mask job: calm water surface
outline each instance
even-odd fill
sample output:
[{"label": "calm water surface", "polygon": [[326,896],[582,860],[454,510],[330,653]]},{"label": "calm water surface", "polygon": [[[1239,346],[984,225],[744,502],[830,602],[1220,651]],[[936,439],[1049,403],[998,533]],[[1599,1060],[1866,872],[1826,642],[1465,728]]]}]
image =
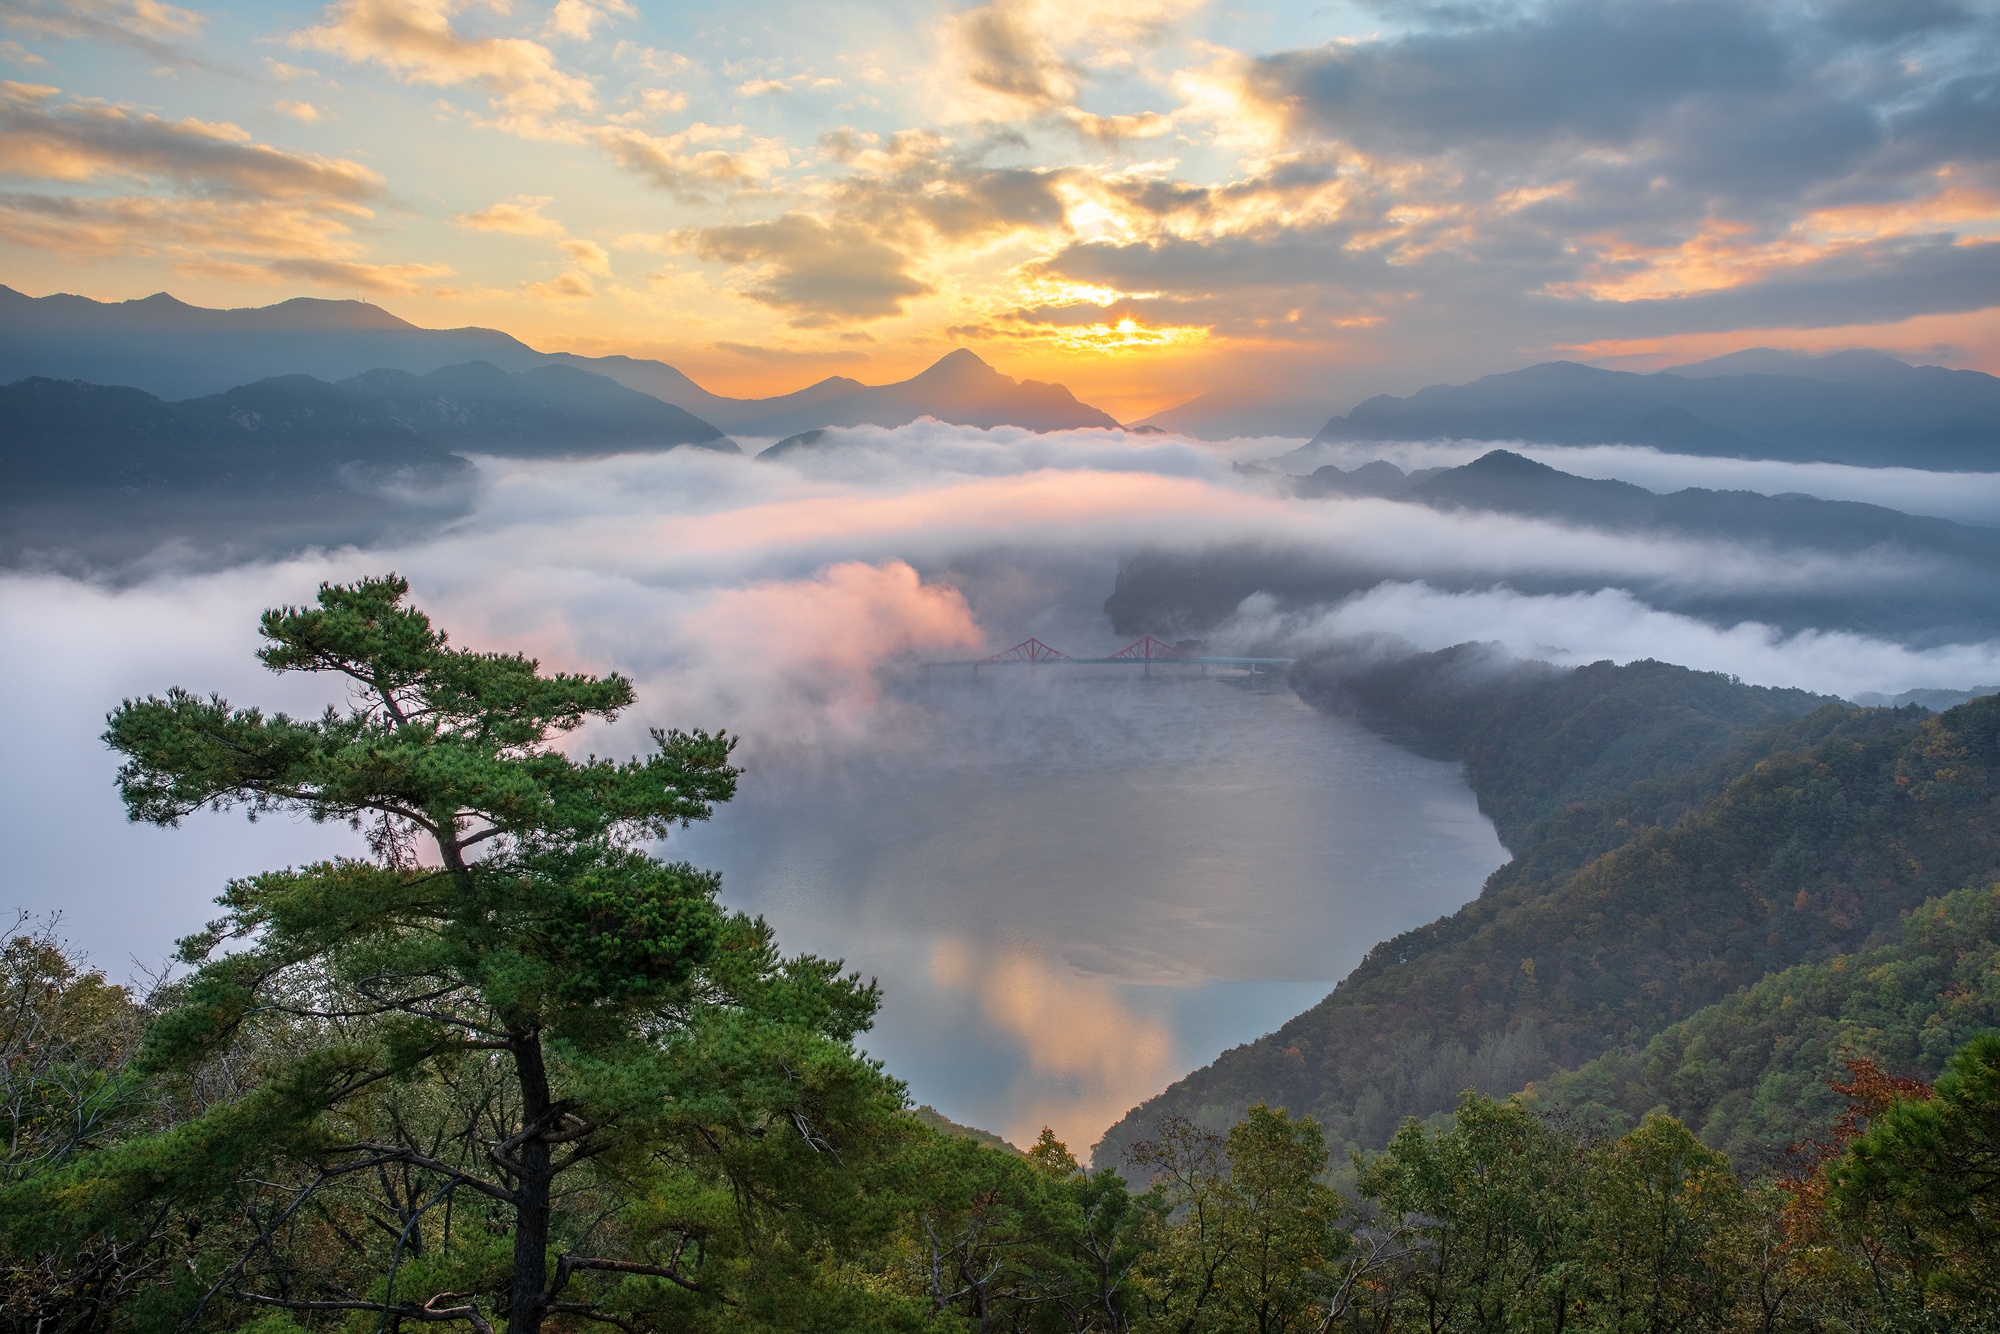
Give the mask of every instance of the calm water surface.
[{"label": "calm water surface", "polygon": [[752,755],[739,799],[677,839],[672,853],[721,870],[731,904],[769,917],[787,948],[841,957],[885,987],[883,1013],[867,1044],[923,1103],[1021,1141],[1047,1123],[1080,1149],[1132,1105],[1229,1047],[1257,1037],[1318,1000],[1378,941],[1449,912],[1470,898],[1506,855],[1453,765],[1413,757],[1352,724],[1317,714],[1287,691],[1260,693],[1185,671],[1026,667],[914,677],[897,687],[905,725],[893,747]]}]

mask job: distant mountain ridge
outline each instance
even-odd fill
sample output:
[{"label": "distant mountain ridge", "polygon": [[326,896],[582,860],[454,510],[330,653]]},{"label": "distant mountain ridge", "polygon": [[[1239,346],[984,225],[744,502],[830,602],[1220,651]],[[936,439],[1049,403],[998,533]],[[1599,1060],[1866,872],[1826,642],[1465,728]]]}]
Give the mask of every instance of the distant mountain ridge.
[{"label": "distant mountain ridge", "polygon": [[298,298],[267,307],[220,310],[191,306],[165,293],[115,304],[62,293],[36,299],[0,285],[0,383],[34,377],[136,387],[166,399],[197,397],[274,376],[302,374],[335,381],[384,368],[422,375],[478,360],[511,374],[554,365],[593,373],[686,411],[726,432],[779,438],[826,426],[899,426],[928,415],[950,423],[982,427],[1013,425],[1039,431],[1119,425],[1110,415],[1079,401],[1062,385],[1007,378],[967,349],[956,349],[910,380],[876,387],[838,375],[792,393],[763,399],[736,399],[711,393],[667,363],[624,356],[594,358],[568,353],[543,353],[500,331],[475,327],[443,330],[423,329],[366,302]]},{"label": "distant mountain ridge", "polygon": [[472,362],[423,375],[379,369],[332,384],[306,375],[274,376],[212,395],[171,403],[134,388],[32,376],[0,388],[0,467],[10,484],[0,495],[0,562],[29,558],[116,565],[173,540],[214,551],[267,555],[427,529],[467,510],[477,477],[462,452],[550,458],[689,446],[736,454],[737,446],[714,427],[679,408],[570,366],[544,365],[510,375],[487,362]]},{"label": "distant mountain ridge", "polygon": [[421,375],[452,365],[484,360],[507,372],[529,369],[543,362],[543,355],[501,331],[473,327],[445,330],[422,329],[366,302],[299,298],[267,307],[219,310],[188,305],[165,293],[113,304],[61,293],[36,299],[0,285],[0,384],[34,377],[136,387],[167,401],[213,395],[274,376],[305,374],[333,382],[385,366]]},{"label": "distant mountain ridge", "polygon": [[1186,402],[1130,423],[1135,428],[1153,427],[1209,441],[1262,436],[1306,438],[1316,434],[1338,405],[1321,396],[1254,389],[1226,389],[1206,392]]},{"label": "distant mountain ridge", "polygon": [[1566,362],[1545,363],[1459,385],[1433,385],[1405,397],[1379,395],[1328,421],[1313,441],[1508,440],[1557,445],[1630,444],[1695,455],[1975,471],[2000,471],[2000,376],[1933,366],[1914,367],[1877,352],[1849,352],[1811,359],[1769,349],[1753,349],[1671,371],[1643,375]]},{"label": "distant mountain ridge", "polygon": [[563,457],[689,446],[737,454],[737,445],[710,423],[681,408],[598,375],[567,365],[544,365],[510,375],[485,361],[439,369],[422,376],[382,367],[338,382],[341,391],[381,407],[393,421],[428,439],[457,442],[471,452],[542,457]]},{"label": "distant mountain ridge", "polygon": [[[1303,497],[1368,496],[1437,509],[1504,513],[1598,531],[1726,541],[1778,564],[1802,555],[1844,557],[1820,582],[1790,588],[1704,588],[1652,573],[1624,575],[1619,585],[1648,605],[1726,626],[1754,620],[1790,631],[1848,629],[1920,644],[1984,641],[2000,623],[2000,531],[1853,502],[1696,488],[1660,495],[1627,483],[1578,477],[1502,449],[1459,467],[1408,474],[1379,459],[1347,473],[1329,466],[1305,478],[1285,479]],[[1156,549],[1138,551],[1123,563],[1104,609],[1117,633],[1175,638],[1210,633],[1254,594],[1266,594],[1288,608],[1335,602],[1387,582],[1412,578],[1410,568],[1392,553],[1353,552],[1337,558],[1312,550],[1261,544],[1195,553]],[[1444,590],[1469,591],[1503,583],[1518,592],[1563,594],[1598,591],[1608,580],[1601,571],[1492,573],[1438,568],[1425,571],[1424,581]]]}]

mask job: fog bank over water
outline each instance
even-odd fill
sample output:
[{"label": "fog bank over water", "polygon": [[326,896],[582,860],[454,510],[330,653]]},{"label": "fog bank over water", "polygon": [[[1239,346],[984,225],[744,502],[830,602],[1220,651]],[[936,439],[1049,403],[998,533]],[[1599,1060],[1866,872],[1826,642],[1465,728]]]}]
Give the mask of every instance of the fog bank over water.
[{"label": "fog bank over water", "polygon": [[[1249,542],[1370,563],[1388,582],[1334,606],[1279,606],[1253,597],[1212,639],[1217,647],[1307,651],[1359,634],[1393,634],[1424,648],[1481,638],[1563,662],[1647,656],[1842,694],[2000,681],[2000,643],[1907,646],[1867,637],[1708,624],[1650,608],[1633,590],[1673,582],[1748,592],[1921,578],[1892,559],[1791,555],[1731,542],[1589,531],[1505,515],[1442,512],[1379,500],[1302,500],[1197,442],[1110,431],[984,431],[925,422],[894,430],[856,428],[770,463],[691,450],[565,463],[481,462],[484,491],[473,515],[423,544],[182,574],[168,555],[118,584],[31,573],[0,576],[0,834],[9,850],[6,904],[65,912],[70,937],[118,975],[166,956],[173,937],[201,926],[226,878],[359,847],[347,830],[202,813],[174,832],[125,825],[98,733],[119,698],[179,686],[307,713],[343,698],[338,683],[265,674],[252,659],[261,609],[310,599],[317,582],[396,570],[463,647],[526,650],[550,669],[627,673],[640,701],[624,719],[573,738],[575,749],[629,755],[655,726],[727,728],[742,737],[743,794],[718,820],[667,845],[726,870],[729,901],[768,913],[788,946],[840,954],[883,980],[889,1002],[870,1048],[949,1114],[1023,1136],[1046,1120],[1079,1144],[1165,1081],[1311,1004],[1375,942],[1464,902],[1503,855],[1454,773],[1310,711],[1290,696],[1116,668],[930,674],[911,665],[1001,650],[1030,634],[1080,655],[1119,648],[1100,609],[1124,559],[1147,547],[1199,554]],[[1529,596],[1509,584],[1557,578],[1594,592]],[[1481,588],[1445,594],[1426,581],[1471,573]]]}]

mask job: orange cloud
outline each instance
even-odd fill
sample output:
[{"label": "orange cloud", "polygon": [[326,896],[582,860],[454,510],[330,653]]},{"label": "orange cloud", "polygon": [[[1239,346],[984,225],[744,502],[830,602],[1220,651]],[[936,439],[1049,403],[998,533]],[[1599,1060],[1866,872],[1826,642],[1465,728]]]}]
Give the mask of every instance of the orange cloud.
[{"label": "orange cloud", "polygon": [[455,221],[458,226],[470,230],[543,237],[560,238],[566,233],[562,223],[541,214],[541,208],[554,201],[551,196],[518,195],[471,213],[458,215]]},{"label": "orange cloud", "polygon": [[[777,139],[748,137],[741,126],[714,126],[698,123],[672,135],[656,136],[626,125],[603,125],[593,132],[597,141],[618,166],[685,200],[699,200],[708,188],[720,186],[738,188],[761,184],[790,163],[790,153]],[[744,148],[719,147],[748,138]]]},{"label": "orange cloud", "polygon": [[[470,83],[490,91],[496,106],[517,114],[538,115],[574,108],[587,111],[595,106],[596,94],[589,80],[560,69],[548,47],[523,38],[468,37],[459,33],[449,20],[464,7],[463,0],[344,0],[328,9],[324,23],[291,35],[293,47],[323,51],[357,63],[376,63],[412,83],[447,86]],[[582,21],[571,15],[571,27]]]},{"label": "orange cloud", "polygon": [[0,173],[46,180],[81,183],[109,176],[162,180],[212,193],[271,199],[318,198],[347,201],[375,198],[385,192],[385,182],[377,172],[352,161],[288,152],[257,142],[238,125],[193,119],[169,120],[121,105],[86,100],[58,103],[59,88],[0,80]]}]

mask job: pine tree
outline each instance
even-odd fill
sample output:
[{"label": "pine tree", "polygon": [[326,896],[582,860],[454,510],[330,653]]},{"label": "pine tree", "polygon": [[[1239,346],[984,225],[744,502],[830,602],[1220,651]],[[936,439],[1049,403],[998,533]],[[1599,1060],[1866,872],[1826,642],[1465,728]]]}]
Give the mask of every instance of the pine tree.
[{"label": "pine tree", "polygon": [[876,988],[811,955],[782,960],[765,924],[721,909],[715,875],[648,856],[645,846],[732,796],[737,779],[727,734],[654,730],[652,754],[628,761],[569,757],[554,744],[591,720],[612,720],[634,700],[627,679],[544,673],[524,655],[460,651],[407,601],[407,582],[395,576],[321,588],[315,606],[266,612],[260,659],[275,672],[335,673],[351,682],[351,706],[301,720],[179,691],[120,705],[105,737],[126,759],[117,779],[132,819],[170,826],[201,808],[297,813],[365,828],[371,854],[261,875],[228,886],[220,919],[182,945],[193,972],[148,1035],[142,1063],[158,1079],[193,1079],[227,1059],[251,1073],[202,1115],[167,1133],[118,1144],[0,1200],[13,1232],[59,1246],[114,1233],[139,1204],[166,1200],[204,1223],[187,1278],[165,1303],[183,1325],[232,1302],[314,1324],[372,1312],[375,1323],[452,1322],[529,1334],[551,1316],[695,1328],[737,1310],[783,1308],[782,1288],[831,1282],[843,1238],[875,1226],[859,1173],[900,1131],[901,1090],[851,1048],[877,1007]]}]

